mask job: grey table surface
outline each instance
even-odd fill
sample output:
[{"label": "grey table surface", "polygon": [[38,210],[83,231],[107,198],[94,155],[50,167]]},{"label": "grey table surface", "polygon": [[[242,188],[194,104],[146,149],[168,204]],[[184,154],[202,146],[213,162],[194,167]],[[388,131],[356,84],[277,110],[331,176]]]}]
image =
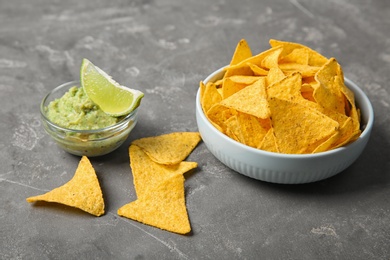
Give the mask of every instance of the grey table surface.
[{"label": "grey table surface", "polygon": [[[187,0],[81,1],[46,1],[0,0],[0,100],[1,104],[0,139],[0,259],[390,259],[390,166],[389,162],[390,122],[390,2],[386,0],[243,0],[191,1]],[[375,124],[369,144],[357,161],[342,173],[323,181],[301,185],[277,185],[248,178],[229,169],[216,160],[201,142],[187,160],[198,162],[199,167],[185,182],[186,200],[192,231],[190,235],[178,235],[120,217],[116,213],[118,208],[136,198],[129,165],[128,146],[133,139],[178,131],[197,131],[195,116],[195,97],[199,82],[211,72],[228,63],[238,41],[246,38],[255,54],[266,49],[270,38],[298,42],[310,46],[328,57],[336,57],[343,67],[345,75],[359,85],[371,99],[375,112]],[[40,101],[47,92],[62,83],[77,79],[82,58],[88,58],[123,84],[145,91],[138,124],[125,144],[111,154],[91,159],[103,189],[106,206],[105,216],[97,217],[59,205],[31,205],[25,201],[26,197],[43,193],[67,182],[73,175],[80,158],[61,151],[43,130],[39,112]]]}]

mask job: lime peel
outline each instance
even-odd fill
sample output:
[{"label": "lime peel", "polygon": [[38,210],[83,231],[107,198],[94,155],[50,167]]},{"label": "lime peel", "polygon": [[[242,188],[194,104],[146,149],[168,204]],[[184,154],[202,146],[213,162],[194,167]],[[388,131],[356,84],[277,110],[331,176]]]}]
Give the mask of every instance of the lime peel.
[{"label": "lime peel", "polygon": [[122,86],[114,80],[105,72],[87,59],[83,59],[80,71],[80,77],[81,85],[89,98],[107,114],[117,117],[126,115],[132,112],[139,106],[144,95],[141,91]]}]

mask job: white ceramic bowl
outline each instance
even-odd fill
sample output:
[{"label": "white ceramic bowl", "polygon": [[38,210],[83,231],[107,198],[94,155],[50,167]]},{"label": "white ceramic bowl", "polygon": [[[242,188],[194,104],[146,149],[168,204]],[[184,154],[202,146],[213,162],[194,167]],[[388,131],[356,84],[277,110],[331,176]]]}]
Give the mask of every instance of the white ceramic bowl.
[{"label": "white ceramic bowl", "polygon": [[[235,171],[244,175],[260,180],[274,183],[289,184],[297,184],[314,182],[328,178],[339,173],[351,165],[361,154],[369,140],[374,121],[374,114],[372,106],[369,100],[365,94],[355,83],[348,79],[345,79],[345,84],[354,92],[356,103],[361,111],[361,123],[363,131],[360,137],[355,141],[346,146],[338,148],[329,151],[313,154],[285,154],[269,152],[253,148],[240,143],[219,132],[207,119],[202,110],[200,102],[200,95],[198,90],[196,101],[196,117],[198,128],[204,142],[211,153],[224,164]],[[224,74],[223,67],[208,76],[203,82],[215,81],[222,78]]]}]

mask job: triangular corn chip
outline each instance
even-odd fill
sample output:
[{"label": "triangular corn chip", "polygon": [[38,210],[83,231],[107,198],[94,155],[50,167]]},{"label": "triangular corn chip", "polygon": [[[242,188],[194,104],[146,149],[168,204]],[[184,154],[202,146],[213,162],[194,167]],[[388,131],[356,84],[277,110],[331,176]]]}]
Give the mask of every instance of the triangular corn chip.
[{"label": "triangular corn chip", "polygon": [[118,215],[138,221],[142,223],[162,229],[180,234],[186,234],[190,232],[191,228],[185,203],[184,183],[185,179],[182,175],[173,175],[163,181],[150,192],[130,203],[125,205],[118,209]]},{"label": "triangular corn chip", "polygon": [[316,51],[304,45],[298,43],[279,41],[280,40],[271,39],[269,42],[271,47],[273,48],[278,47],[282,47],[283,51],[281,55],[281,60],[285,56],[286,56],[296,49],[298,49],[303,48],[307,50],[309,56],[308,59],[308,64],[306,65],[315,66],[323,66],[328,60],[328,59]]},{"label": "triangular corn chip", "polygon": [[184,160],[192,151],[197,145],[201,139],[199,132],[175,132],[158,136],[141,138],[136,140],[131,143],[137,145],[147,153],[152,160],[158,163],[163,164],[169,165],[176,164]]},{"label": "triangular corn chip", "polygon": [[270,98],[269,102],[272,118],[272,125],[277,145],[281,153],[292,154],[311,153],[317,147],[313,147],[313,145],[335,134],[338,130],[339,126],[338,122],[326,116],[314,109],[310,108],[298,103],[276,98]]},{"label": "triangular corn chip", "polygon": [[188,162],[184,161],[174,165],[165,165],[154,162],[142,149],[135,145],[131,145],[129,149],[130,162],[130,166],[132,170],[133,176],[133,180],[136,193],[138,198],[142,197],[157,186],[166,179],[176,175],[182,175],[192,169],[197,167],[197,162]]},{"label": "triangular corn chip", "polygon": [[251,85],[239,91],[227,98],[221,101],[220,104],[227,107],[232,108],[238,111],[252,115],[264,119],[269,117],[269,110],[267,102],[267,97],[265,89],[265,78],[261,78]]},{"label": "triangular corn chip", "polygon": [[279,153],[280,152],[276,142],[273,130],[273,128],[271,128],[266,134],[261,142],[258,147],[258,149],[264,150],[266,151]]},{"label": "triangular corn chip", "polygon": [[202,108],[205,114],[214,104],[215,104],[221,101],[222,99],[222,97],[218,90],[216,86],[216,84],[209,82],[204,87],[204,88],[201,93],[203,93],[201,97]]},{"label": "triangular corn chip", "polygon": [[58,203],[77,208],[96,216],[101,216],[104,212],[104,204],[103,195],[95,171],[87,157],[83,155],[73,177],[69,182],[44,194],[27,198],[27,202],[45,201]]},{"label": "triangular corn chip", "polygon": [[251,49],[250,48],[246,40],[245,39],[241,39],[243,40],[240,40],[236,47],[235,51],[232,57],[230,64],[231,65],[237,64],[243,60],[244,60],[251,57],[252,55]]}]

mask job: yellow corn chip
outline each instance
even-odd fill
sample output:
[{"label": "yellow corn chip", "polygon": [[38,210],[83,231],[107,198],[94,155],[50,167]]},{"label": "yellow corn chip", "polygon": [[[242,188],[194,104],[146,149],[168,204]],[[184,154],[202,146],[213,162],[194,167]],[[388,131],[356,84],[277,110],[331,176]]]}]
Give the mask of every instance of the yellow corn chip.
[{"label": "yellow corn chip", "polygon": [[[345,88],[343,81],[340,81],[341,74],[339,65],[336,60],[332,58],[315,74],[315,79],[318,83],[314,91],[313,96],[317,103],[323,107],[337,112],[345,114],[345,97],[342,91],[342,88]],[[350,97],[353,103],[354,101],[353,93]]]},{"label": "yellow corn chip", "polygon": [[301,93],[302,97],[310,101],[315,102],[315,100],[313,96],[314,89],[311,84],[307,83],[303,83],[301,87]]},{"label": "yellow corn chip", "polygon": [[201,139],[199,132],[175,132],[158,136],[141,138],[134,141],[131,143],[138,146],[154,161],[161,164],[171,165],[176,164],[184,160],[192,151],[197,145]]},{"label": "yellow corn chip", "polygon": [[337,132],[340,125],[335,121],[315,110],[298,103],[293,102],[276,98],[270,98],[269,103],[272,116],[272,125],[277,145],[281,153],[298,154],[311,152],[315,149],[312,145],[331,136]]},{"label": "yellow corn chip", "polygon": [[217,89],[216,85],[214,83],[208,82],[210,83],[207,83],[203,91],[202,90],[203,95],[201,96],[201,100],[202,108],[205,114],[214,104],[215,104],[221,101],[222,100],[222,96],[221,95]]},{"label": "yellow corn chip", "polygon": [[246,59],[252,56],[252,53],[250,48],[246,40],[245,39],[241,39],[243,40],[240,40],[236,47],[235,51],[231,60],[230,65],[234,65],[240,63],[241,61]]},{"label": "yellow corn chip", "polygon": [[230,77],[235,75],[248,76],[254,76],[254,73],[249,65],[251,63],[249,62],[244,62],[247,60],[245,60],[241,62],[240,63],[229,66],[224,69],[225,71],[224,78]]},{"label": "yellow corn chip", "polygon": [[258,147],[258,149],[264,150],[266,151],[279,153],[280,151],[277,145],[274,134],[273,129],[272,127],[266,134],[261,142]]},{"label": "yellow corn chip", "polygon": [[287,75],[298,72],[302,75],[303,78],[312,77],[319,71],[321,67],[316,66],[304,65],[296,63],[281,63],[283,64],[279,64],[279,68],[283,71],[283,73]]},{"label": "yellow corn chip", "polygon": [[225,121],[226,127],[226,134],[233,139],[239,142],[244,143],[244,139],[239,123],[237,119],[237,115],[234,115]]},{"label": "yellow corn chip", "polygon": [[270,69],[266,78],[267,87],[268,86],[269,86],[280,81],[284,78],[285,78],[285,75],[281,69],[277,67],[275,67]]},{"label": "yellow corn chip", "polygon": [[310,56],[309,52],[307,48],[295,48],[297,49],[292,49],[292,51],[288,54],[285,56],[281,57],[279,62],[282,63],[294,63],[298,64],[307,65],[309,64],[309,60]]},{"label": "yellow corn chip", "polygon": [[[200,93],[200,98],[201,100],[203,96],[204,98],[204,94],[206,87],[203,81],[200,81],[199,85]],[[203,107],[203,103],[202,101],[202,105]]]},{"label": "yellow corn chip", "polygon": [[241,142],[247,145],[252,147],[257,148],[270,128],[271,127],[271,123],[269,119],[260,119],[252,115],[247,114],[239,112],[236,117],[242,136],[242,140]]},{"label": "yellow corn chip", "polygon": [[301,93],[302,79],[300,73],[295,73],[291,75],[290,75],[275,83],[267,87],[267,92],[268,98],[275,98],[301,103],[305,103],[309,102],[305,99],[304,99]]},{"label": "yellow corn chip", "polygon": [[229,119],[229,118],[237,113],[234,109],[229,108],[218,103],[211,107],[206,115],[210,122],[221,132],[225,133],[226,129],[226,125],[225,121]]},{"label": "yellow corn chip", "polygon": [[232,108],[238,111],[249,114],[253,115],[260,118],[269,118],[269,110],[267,102],[267,97],[265,89],[265,78],[260,78],[258,81],[225,99],[220,102],[221,105]]},{"label": "yellow corn chip", "polygon": [[256,76],[230,76],[232,77],[225,78],[223,82],[222,89],[222,95],[223,99],[225,99],[235,93],[239,91],[247,86],[252,84],[256,81],[260,79],[260,77]]},{"label": "yellow corn chip", "polygon": [[104,202],[102,192],[95,171],[87,157],[83,156],[73,177],[69,182],[44,194],[27,198],[27,202],[45,201],[58,203],[77,208],[96,216],[101,216],[104,212]]},{"label": "yellow corn chip", "polygon": [[[225,68],[226,73],[225,73],[224,77],[229,77],[234,75],[238,75],[253,76],[254,74],[250,65],[251,64],[261,67],[262,65],[263,60],[270,55],[278,52],[282,47],[276,47],[267,50],[263,52],[251,57],[244,60],[237,64]],[[265,66],[270,66],[274,60],[275,59],[270,59],[270,61],[263,62]]]},{"label": "yellow corn chip", "polygon": [[268,70],[266,70],[260,67],[259,66],[248,62],[247,64],[252,71],[255,76],[267,76],[268,72]]},{"label": "yellow corn chip", "polygon": [[154,188],[153,191],[148,193],[134,201],[121,207],[117,210],[118,215],[138,221],[142,223],[162,229],[180,234],[186,234],[190,232],[191,228],[185,203],[184,182],[184,177],[181,175],[174,175],[167,178]]},{"label": "yellow corn chip", "polygon": [[296,49],[298,49],[303,48],[307,50],[309,56],[307,65],[314,66],[318,66],[320,67],[324,65],[328,60],[328,59],[316,51],[315,51],[308,47],[307,46],[296,43],[280,41],[273,39],[272,38],[269,42],[272,48],[278,47],[282,47],[283,48],[283,52],[281,54],[281,59],[289,54]]},{"label": "yellow corn chip", "polygon": [[248,85],[242,84],[238,84],[231,79],[231,77],[229,77],[224,79],[222,87],[222,95],[223,99],[225,99],[234,94],[242,89]]},{"label": "yellow corn chip", "polygon": [[272,48],[273,51],[267,54],[269,55],[265,56],[261,62],[261,67],[266,69],[277,68],[279,65],[279,57],[283,49],[281,48]]},{"label": "yellow corn chip", "polygon": [[[180,162],[174,165],[168,165],[157,163],[141,148],[136,145],[129,146],[130,165],[132,170],[134,186],[137,196],[137,200],[127,204],[117,210],[118,215],[125,217],[165,230],[181,234],[185,234],[191,231],[191,228],[185,203],[184,177],[183,174],[188,171],[197,167],[197,162]],[[151,140],[155,141],[155,136],[147,141]],[[167,148],[165,150],[159,152],[167,152]]]},{"label": "yellow corn chip", "polygon": [[166,165],[157,163],[150,158],[141,148],[136,145],[130,145],[129,151],[130,161],[130,165],[132,170],[133,176],[133,181],[136,192],[138,198],[142,197],[149,192],[154,190],[162,181],[173,176],[178,175],[182,175],[192,169],[197,167],[197,162],[188,162],[184,161],[174,165]]}]

